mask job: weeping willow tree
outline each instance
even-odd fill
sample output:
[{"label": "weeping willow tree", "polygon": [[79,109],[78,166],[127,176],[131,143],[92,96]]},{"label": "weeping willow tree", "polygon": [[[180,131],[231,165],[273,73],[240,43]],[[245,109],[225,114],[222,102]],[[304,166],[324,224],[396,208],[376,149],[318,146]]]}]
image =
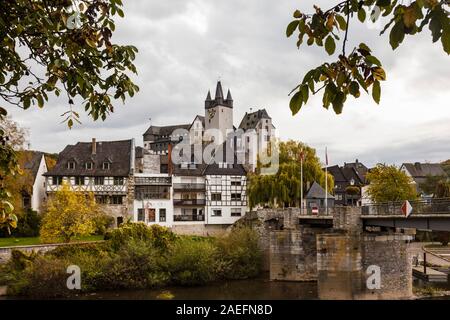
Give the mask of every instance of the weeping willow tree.
[{"label": "weeping willow tree", "polygon": [[[325,173],[314,149],[300,142],[289,140],[288,142],[278,142],[279,154],[279,171],[274,175],[263,175],[259,174],[260,164],[254,173],[249,174],[248,194],[249,204],[251,208],[259,205],[273,207],[290,207],[299,206],[301,202],[301,189],[300,156],[303,149],[303,190],[305,196],[309,186],[315,181],[323,187],[325,186]],[[328,173],[328,189],[333,191],[334,185],[334,181],[332,176]]]}]

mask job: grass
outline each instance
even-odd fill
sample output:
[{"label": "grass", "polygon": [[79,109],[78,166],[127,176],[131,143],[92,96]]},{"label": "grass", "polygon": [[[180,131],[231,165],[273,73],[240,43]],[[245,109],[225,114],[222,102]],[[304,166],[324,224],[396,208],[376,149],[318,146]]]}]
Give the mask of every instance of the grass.
[{"label": "grass", "polygon": [[[0,247],[1,247],[24,246],[45,244],[46,243],[42,243],[39,237],[19,237],[17,238],[11,237],[9,238],[0,238]],[[79,237],[75,238],[70,242],[90,241],[94,241],[103,240],[104,236],[102,235],[90,235],[92,236]]]}]

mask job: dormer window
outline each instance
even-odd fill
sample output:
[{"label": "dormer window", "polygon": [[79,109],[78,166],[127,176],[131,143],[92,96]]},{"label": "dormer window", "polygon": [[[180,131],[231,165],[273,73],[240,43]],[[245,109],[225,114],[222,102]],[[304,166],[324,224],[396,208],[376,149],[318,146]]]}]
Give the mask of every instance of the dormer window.
[{"label": "dormer window", "polygon": [[103,170],[110,170],[110,163],[108,162],[104,162],[102,166]]},{"label": "dormer window", "polygon": [[85,168],[88,170],[92,170],[94,166],[93,163],[94,162],[88,162],[85,164]]},{"label": "dormer window", "polygon": [[74,170],[75,168],[75,162],[73,161],[69,161],[67,164],[67,169]]}]

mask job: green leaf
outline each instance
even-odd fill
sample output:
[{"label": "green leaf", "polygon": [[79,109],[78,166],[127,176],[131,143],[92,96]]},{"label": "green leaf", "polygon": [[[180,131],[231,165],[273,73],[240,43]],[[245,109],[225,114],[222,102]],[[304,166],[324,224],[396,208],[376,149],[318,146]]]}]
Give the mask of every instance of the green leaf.
[{"label": "green leaf", "polygon": [[335,19],[336,19],[341,30],[346,30],[347,24],[345,20],[341,15],[337,14],[336,13]]},{"label": "green leaf", "polygon": [[39,108],[43,108],[44,106],[44,100],[42,96],[43,95],[39,95],[37,96],[38,106]]},{"label": "green leaf", "polygon": [[297,114],[301,108],[303,103],[303,99],[301,91],[297,91],[291,99],[290,102],[290,107],[292,114],[293,115]]},{"label": "green leaf", "polygon": [[307,84],[303,84],[305,85],[302,85],[300,91],[301,91],[303,103],[305,103],[306,104],[308,100],[309,96],[309,88]]},{"label": "green leaf", "polygon": [[350,84],[349,89],[350,95],[351,93],[354,97],[358,98],[360,94],[359,90],[359,86],[357,82],[356,81],[352,81]]},{"label": "green leaf", "polygon": [[390,5],[391,1],[392,0],[378,0],[376,3],[377,6],[382,7],[386,7]]},{"label": "green leaf", "polygon": [[31,104],[30,98],[29,96],[25,96],[23,101],[24,105],[24,109],[28,109],[30,106],[30,102]]},{"label": "green leaf", "polygon": [[373,56],[369,55],[371,56],[366,56],[365,58],[366,62],[371,64],[374,65],[381,66],[381,62],[374,56]]},{"label": "green leaf", "polygon": [[358,10],[358,19],[362,22],[364,22],[366,18],[366,11],[362,8]]},{"label": "green leaf", "polygon": [[292,21],[292,22],[288,24],[286,31],[286,36],[289,37],[291,36],[297,27],[299,23],[299,20],[296,20]]},{"label": "green leaf", "polygon": [[395,50],[403,40],[405,35],[404,30],[404,26],[402,21],[398,21],[394,26],[391,31],[390,34],[390,44],[393,50]]},{"label": "green leaf", "polygon": [[333,102],[332,100],[333,110],[334,110],[336,114],[341,114],[342,112],[345,99],[345,95],[343,92],[339,91],[334,98]]},{"label": "green leaf", "polygon": [[371,49],[364,43],[360,43],[359,46],[359,48],[366,51],[370,53],[371,51]]},{"label": "green leaf", "polygon": [[372,96],[374,100],[378,105],[380,101],[381,91],[380,82],[377,80],[375,80],[372,87]]},{"label": "green leaf", "polygon": [[446,25],[444,28],[441,38],[441,40],[443,47],[444,51],[448,54],[450,54],[450,25]]},{"label": "green leaf", "polygon": [[295,10],[293,16],[295,18],[300,18],[302,14],[301,13],[299,10]]},{"label": "green leaf", "polygon": [[326,38],[325,45],[326,52],[330,55],[332,55],[335,51],[336,45],[334,40],[332,36],[331,35]]}]

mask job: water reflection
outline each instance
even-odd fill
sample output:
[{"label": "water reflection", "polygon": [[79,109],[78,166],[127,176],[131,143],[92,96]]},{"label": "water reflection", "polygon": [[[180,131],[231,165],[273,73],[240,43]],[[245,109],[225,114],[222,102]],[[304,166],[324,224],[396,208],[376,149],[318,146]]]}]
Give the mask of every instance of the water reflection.
[{"label": "water reflection", "polygon": [[227,281],[204,286],[194,287],[170,287],[162,289],[152,290],[119,291],[101,292],[76,297],[79,299],[122,299],[145,300],[153,300],[158,298],[164,297],[167,292],[173,295],[173,299],[200,300],[232,300],[236,299],[271,300],[286,300],[317,299],[317,284],[314,282],[276,282],[265,279],[253,279],[249,280]]}]

